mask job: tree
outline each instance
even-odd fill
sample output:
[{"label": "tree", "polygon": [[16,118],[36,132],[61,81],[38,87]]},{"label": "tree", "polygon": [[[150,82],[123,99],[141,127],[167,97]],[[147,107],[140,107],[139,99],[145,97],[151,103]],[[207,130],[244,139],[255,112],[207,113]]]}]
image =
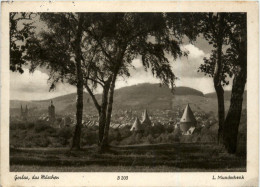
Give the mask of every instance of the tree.
[{"label": "tree", "polygon": [[[40,20],[47,25],[47,29],[39,34],[37,38],[32,38],[30,43],[27,47],[26,56],[26,60],[31,62],[31,71],[40,66],[43,66],[49,70],[49,80],[51,83],[50,89],[54,89],[56,84],[59,82],[67,82],[70,84],[77,86],[77,114],[76,112],[77,123],[73,137],[72,148],[80,149],[80,139],[82,118],[83,102],[83,84],[92,86],[86,86],[96,105],[102,120],[102,114],[107,111],[105,110],[101,111],[101,107],[99,106],[91,89],[95,89],[98,83],[107,89],[104,89],[105,95],[102,107],[106,109],[108,97],[107,97],[110,85],[112,79],[112,75],[109,75],[109,69],[111,65],[107,64],[104,57],[102,55],[102,49],[90,39],[86,32],[90,25],[89,17],[93,19],[90,14],[80,13],[75,14],[73,13],[40,13]],[[100,131],[102,134],[102,127]]]},{"label": "tree", "polygon": [[243,98],[244,91],[247,78],[247,22],[247,18],[245,13],[232,13],[234,14],[229,14],[228,19],[228,36],[230,40],[230,47],[227,51],[229,61],[233,62],[235,70],[234,75],[230,105],[230,107],[224,123],[224,132],[223,136],[224,144],[229,153],[235,153],[237,148],[237,143],[238,129],[240,121],[242,108]]},{"label": "tree", "polygon": [[229,62],[225,60],[225,57],[223,51],[223,45],[227,45],[227,26],[225,17],[228,15],[225,13],[215,13],[217,14],[209,13],[206,14],[202,14],[201,19],[200,25],[200,29],[204,37],[209,43],[209,44],[213,44],[214,49],[211,54],[210,58],[204,58],[204,64],[200,65],[199,71],[203,72],[213,78],[214,87],[217,95],[218,105],[218,121],[219,125],[218,134],[218,142],[221,143],[223,139],[223,127],[225,119],[224,91],[223,86],[227,85],[230,83],[226,80],[227,76],[232,77],[232,69]]},{"label": "tree", "polygon": [[[246,35],[247,33],[246,14],[242,13],[219,13],[219,19],[220,23],[211,28],[220,29],[223,31],[219,36],[219,43],[217,35],[211,35],[218,32],[212,30],[211,34],[209,36],[205,35],[205,31],[204,26],[202,26],[202,32],[207,40],[213,39],[217,42],[211,42],[215,48],[212,52],[210,59],[204,59],[205,63],[200,66],[200,71],[204,72],[209,75],[214,77],[214,84],[220,80],[224,86],[230,82],[225,81],[227,76],[231,77],[234,75],[230,105],[228,113],[226,117],[222,111],[224,107],[221,107],[222,103],[222,91],[217,91],[216,86],[215,87],[217,93],[219,92],[218,98],[219,108],[219,117],[222,112],[221,122],[222,124],[221,129],[219,126],[219,138],[225,146],[229,153],[235,153],[237,145],[237,137],[241,114],[244,90],[246,82],[247,74],[247,39]],[[214,19],[210,18],[207,22],[210,24],[215,24]],[[223,51],[222,45],[226,45],[226,51]],[[215,77],[216,73],[219,70],[218,76]],[[220,90],[224,90],[218,85],[218,88]],[[209,17],[210,14],[205,17]]]},{"label": "tree", "polygon": [[84,19],[82,14],[79,14],[78,17],[77,25],[77,29],[76,33],[75,42],[73,48],[75,52],[76,69],[77,81],[77,113],[76,111],[77,124],[75,130],[74,136],[73,137],[72,148],[80,149],[80,144],[81,128],[82,124],[83,106],[83,84],[84,84],[81,61],[82,57],[81,43],[83,32],[82,26],[83,22],[83,18]]},{"label": "tree", "polygon": [[[183,35],[180,29],[175,28],[173,33],[172,31],[167,23],[167,15],[160,13],[101,13],[99,14],[91,14],[91,26],[83,29],[88,34],[87,43],[96,49],[99,61],[94,63],[98,71],[94,72],[94,89],[98,83],[103,89],[101,105],[98,103],[91,87],[93,85],[86,81],[85,86],[92,98],[99,114],[99,143],[102,152],[108,148],[109,129],[113,105],[113,98],[116,80],[120,76],[130,76],[129,69],[134,58],[140,58],[145,69],[150,68],[154,76],[160,79],[162,83],[167,85],[173,88],[176,77],[172,71],[171,66],[166,54],[170,54],[175,58],[184,54],[179,47],[180,41],[179,36]],[[86,79],[90,80],[88,76]]]},{"label": "tree", "polygon": [[31,62],[31,71],[40,66],[44,66],[46,68],[50,71],[50,76],[49,80],[51,83],[50,89],[54,89],[56,84],[61,81],[62,82],[67,82],[77,87],[77,105],[76,116],[77,122],[71,148],[76,149],[80,149],[80,141],[82,121],[83,109],[83,86],[84,82],[82,68],[82,53],[83,24],[85,24],[87,20],[84,19],[84,15],[79,13],[40,13],[40,20],[47,25],[47,29],[41,32],[37,37],[32,38],[27,48],[26,54],[26,60]]}]

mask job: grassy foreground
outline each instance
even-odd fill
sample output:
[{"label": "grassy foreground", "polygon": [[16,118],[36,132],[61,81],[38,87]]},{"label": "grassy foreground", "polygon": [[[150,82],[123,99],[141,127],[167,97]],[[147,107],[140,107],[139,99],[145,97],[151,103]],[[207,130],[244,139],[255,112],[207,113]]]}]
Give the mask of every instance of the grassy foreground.
[{"label": "grassy foreground", "polygon": [[69,152],[68,148],[30,148],[10,149],[10,171],[27,172],[81,172],[173,172],[220,171],[246,171],[246,155],[242,153],[235,155],[228,154],[221,146],[211,143],[177,143],[173,144],[141,145],[115,147],[111,147],[110,152],[103,154],[97,154],[97,147],[87,147],[79,151]]}]

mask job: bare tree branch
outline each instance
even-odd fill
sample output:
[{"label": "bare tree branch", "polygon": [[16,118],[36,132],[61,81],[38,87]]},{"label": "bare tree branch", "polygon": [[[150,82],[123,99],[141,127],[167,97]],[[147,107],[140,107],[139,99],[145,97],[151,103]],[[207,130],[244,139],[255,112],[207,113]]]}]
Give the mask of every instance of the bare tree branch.
[{"label": "bare tree branch", "polygon": [[86,82],[85,86],[88,92],[92,98],[93,102],[94,102],[95,106],[99,113],[101,112],[101,107],[98,102],[95,96],[90,88]]}]

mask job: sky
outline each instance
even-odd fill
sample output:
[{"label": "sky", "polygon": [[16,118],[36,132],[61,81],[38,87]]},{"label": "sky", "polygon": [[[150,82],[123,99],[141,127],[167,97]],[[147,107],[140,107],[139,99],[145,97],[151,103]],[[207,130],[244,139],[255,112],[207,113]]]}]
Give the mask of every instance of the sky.
[{"label": "sky", "polygon": [[[212,49],[212,46],[202,37],[198,37],[196,41],[191,44],[186,38],[181,46],[181,50],[189,52],[188,57],[182,57],[175,60],[170,56],[167,56],[171,64],[173,73],[179,78],[175,81],[176,86],[184,86],[196,89],[204,93],[214,92],[213,80],[209,77],[204,75],[203,73],[197,72],[199,67],[203,62],[203,57],[209,57]],[[53,98],[59,96],[76,92],[76,87],[65,83],[66,84],[61,83],[57,84],[56,89],[52,91],[49,91],[50,84],[48,82],[48,72],[45,71],[47,70],[39,69],[33,72],[35,73],[29,73],[28,69],[24,68],[24,73],[20,74],[15,72],[10,72],[10,100],[41,100]],[[129,70],[131,75],[128,79],[122,78],[118,78],[116,84],[116,89],[123,87],[128,86],[134,85],[142,83],[159,83],[160,81],[152,75],[151,71],[145,71],[143,67],[140,59],[134,59],[132,63],[135,68]],[[39,32],[43,29],[47,28],[45,24],[39,21],[39,17],[35,17],[36,32]],[[231,90],[231,85],[229,85],[224,87],[225,90]],[[100,93],[102,89],[98,88],[95,93]]]},{"label": "sky", "polygon": [[[197,72],[198,68],[203,61],[203,57],[209,57],[211,49],[207,42],[201,39],[192,44],[187,42],[181,46],[182,50],[188,51],[189,53],[188,57],[182,57],[175,60],[169,56],[169,58],[174,74],[179,78],[176,82],[176,86],[184,86],[196,89],[204,93],[214,92],[213,82],[212,78],[206,76],[202,73]],[[48,75],[46,71],[37,70],[33,73],[29,73],[29,69],[23,69],[25,70],[23,74],[16,73],[14,72],[10,72],[10,99],[15,100],[41,100],[48,99],[67,94],[76,92],[76,87],[68,84],[59,83],[54,91],[49,91]],[[134,68],[130,70],[131,77],[127,78],[119,78],[116,83],[116,89],[123,87],[128,86],[134,85],[142,83],[157,83],[161,82],[156,78],[152,74],[149,70],[146,72],[143,67],[140,59],[134,59],[132,63],[135,67],[135,70]],[[224,87],[225,90],[231,90],[231,85]],[[100,92],[99,88],[96,93]]]}]

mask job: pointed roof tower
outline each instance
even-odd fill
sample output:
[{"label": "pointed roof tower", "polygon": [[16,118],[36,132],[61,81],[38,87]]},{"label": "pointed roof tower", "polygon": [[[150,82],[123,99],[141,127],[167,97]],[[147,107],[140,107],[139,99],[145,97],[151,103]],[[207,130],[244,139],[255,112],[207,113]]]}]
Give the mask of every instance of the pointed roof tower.
[{"label": "pointed roof tower", "polygon": [[180,120],[180,128],[183,134],[186,134],[188,130],[192,127],[195,127],[196,125],[196,120],[190,107],[189,104],[188,104],[185,109],[181,119]]},{"label": "pointed roof tower", "polygon": [[146,108],[143,114],[143,117],[142,124],[151,125],[151,121],[148,114],[147,110]]},{"label": "pointed roof tower", "polygon": [[191,122],[196,123],[196,120],[192,111],[189,105],[188,103],[184,111],[184,112],[180,121],[182,123],[186,123]]},{"label": "pointed roof tower", "polygon": [[51,109],[55,109],[55,106],[53,105],[53,101],[52,99],[48,108]]},{"label": "pointed roof tower", "polygon": [[135,121],[130,130],[131,131],[138,131],[143,130],[142,124],[141,123],[138,117],[136,117]]},{"label": "pointed roof tower", "polygon": [[21,104],[20,115],[23,116],[23,108]]}]

